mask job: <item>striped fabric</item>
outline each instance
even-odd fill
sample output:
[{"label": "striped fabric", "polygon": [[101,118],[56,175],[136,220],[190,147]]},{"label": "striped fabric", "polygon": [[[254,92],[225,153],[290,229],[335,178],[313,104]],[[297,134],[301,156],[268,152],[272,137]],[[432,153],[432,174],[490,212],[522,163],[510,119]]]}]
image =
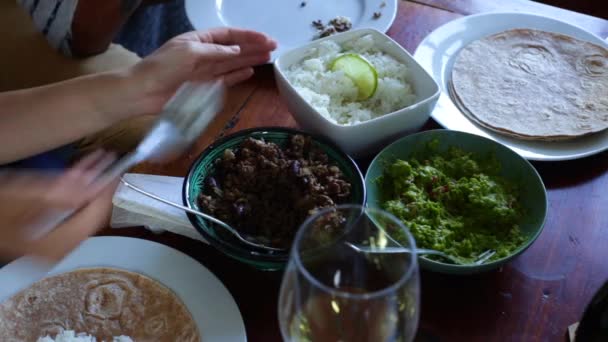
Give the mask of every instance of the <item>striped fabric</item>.
[{"label": "striped fabric", "polygon": [[28,11],[39,31],[45,35],[51,46],[67,56],[71,55],[71,26],[74,14],[77,6],[78,0],[17,0],[18,4]]}]

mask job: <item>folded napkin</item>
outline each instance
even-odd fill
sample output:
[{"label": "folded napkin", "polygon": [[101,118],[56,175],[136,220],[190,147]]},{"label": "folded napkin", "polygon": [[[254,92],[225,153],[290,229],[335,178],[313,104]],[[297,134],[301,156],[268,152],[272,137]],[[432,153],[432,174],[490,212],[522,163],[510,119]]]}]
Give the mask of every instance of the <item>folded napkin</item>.
[{"label": "folded napkin", "polygon": [[[152,231],[159,233],[168,231],[205,242],[204,238],[193,227],[184,211],[148,197],[133,190],[121,183],[113,197],[113,211],[110,226],[116,228],[143,226]],[[183,178],[141,174],[127,174],[123,177],[130,183],[148,192],[175,203],[182,204],[182,194]]]}]

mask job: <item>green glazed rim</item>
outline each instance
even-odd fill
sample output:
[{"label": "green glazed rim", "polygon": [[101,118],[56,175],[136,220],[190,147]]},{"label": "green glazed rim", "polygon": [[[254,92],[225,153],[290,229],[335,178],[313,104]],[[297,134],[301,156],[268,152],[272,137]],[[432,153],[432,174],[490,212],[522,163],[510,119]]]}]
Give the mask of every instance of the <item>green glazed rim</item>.
[{"label": "green glazed rim", "polygon": [[[521,228],[527,240],[509,255],[494,261],[478,265],[455,265],[419,257],[421,267],[435,272],[454,274],[468,274],[488,271],[499,267],[522,253],[530,247],[542,233],[547,219],[548,203],[546,189],[541,177],[530,162],[507,147],[493,140],[480,136],[463,132],[444,129],[437,129],[416,133],[402,138],[385,147],[371,162],[365,177],[367,193],[367,207],[380,208],[381,194],[375,183],[378,171],[382,169],[382,165],[404,155],[397,156],[395,152],[400,146],[409,146],[404,148],[409,156],[415,156],[419,157],[424,154],[423,150],[429,142],[435,139],[439,139],[440,145],[438,151],[442,152],[452,145],[474,153],[482,150],[486,153],[495,153],[512,162],[510,164],[514,169],[504,165],[504,160],[500,160],[502,165],[501,176],[524,185],[522,196],[523,205],[529,204],[533,210],[522,218]],[[520,171],[515,176],[511,171],[516,169]],[[468,144],[475,147],[467,149],[464,145]],[[446,143],[443,139],[448,138],[452,142]]]},{"label": "green glazed rim", "polygon": [[[206,177],[214,172],[215,162],[223,153],[225,149],[237,147],[241,142],[250,137],[262,139],[282,145],[286,143],[290,137],[297,134],[311,137],[315,144],[323,150],[334,164],[338,166],[352,185],[351,199],[343,204],[355,204],[364,205],[366,197],[365,181],[362,174],[354,160],[335,145],[326,139],[294,129],[281,127],[263,127],[244,130],[234,133],[215,142],[206,148],[191,166],[184,180],[182,194],[184,205],[192,209],[200,210],[197,199],[204,189]],[[228,233],[216,229],[203,218],[187,212],[188,218],[197,231],[213,246],[229,256],[243,262],[265,270],[280,270],[285,266],[289,258],[289,253],[283,253],[271,254],[248,249],[240,242]]]}]

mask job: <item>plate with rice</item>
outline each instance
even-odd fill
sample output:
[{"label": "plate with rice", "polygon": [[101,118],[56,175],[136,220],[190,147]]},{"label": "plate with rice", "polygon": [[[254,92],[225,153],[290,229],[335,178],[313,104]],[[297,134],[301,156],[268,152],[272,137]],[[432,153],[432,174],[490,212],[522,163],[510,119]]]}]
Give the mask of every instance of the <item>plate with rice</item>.
[{"label": "plate with rice", "polygon": [[0,341],[71,342],[87,342],[176,341],[192,342],[205,341],[246,341],[245,327],[238,308],[231,295],[219,280],[203,266],[189,257],[171,248],[147,240],[119,237],[95,237],[89,239],[73,252],[50,270],[27,258],[22,258],[0,269],[0,281],[3,285],[0,289]]}]

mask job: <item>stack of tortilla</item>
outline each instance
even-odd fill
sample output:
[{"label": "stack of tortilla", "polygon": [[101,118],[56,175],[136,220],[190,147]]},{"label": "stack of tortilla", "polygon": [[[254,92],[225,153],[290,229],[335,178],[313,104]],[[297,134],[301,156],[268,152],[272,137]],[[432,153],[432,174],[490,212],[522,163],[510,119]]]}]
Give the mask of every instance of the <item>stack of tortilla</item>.
[{"label": "stack of tortilla", "polygon": [[112,341],[114,336],[130,336],[134,341],[183,342],[200,342],[200,335],[192,317],[185,306],[172,291],[155,281],[139,274],[108,268],[91,268],[78,270],[46,278],[36,283],[0,304],[0,341],[35,341],[40,337],[48,336],[52,338],[64,331],[70,330],[95,336],[98,341]]},{"label": "stack of tortilla", "polygon": [[472,42],[462,50],[456,58],[449,84],[449,91],[453,101],[465,115],[481,126],[509,136],[527,140],[554,141],[572,139],[608,129],[608,49],[594,44],[559,34],[529,29],[516,29],[507,31]]}]

